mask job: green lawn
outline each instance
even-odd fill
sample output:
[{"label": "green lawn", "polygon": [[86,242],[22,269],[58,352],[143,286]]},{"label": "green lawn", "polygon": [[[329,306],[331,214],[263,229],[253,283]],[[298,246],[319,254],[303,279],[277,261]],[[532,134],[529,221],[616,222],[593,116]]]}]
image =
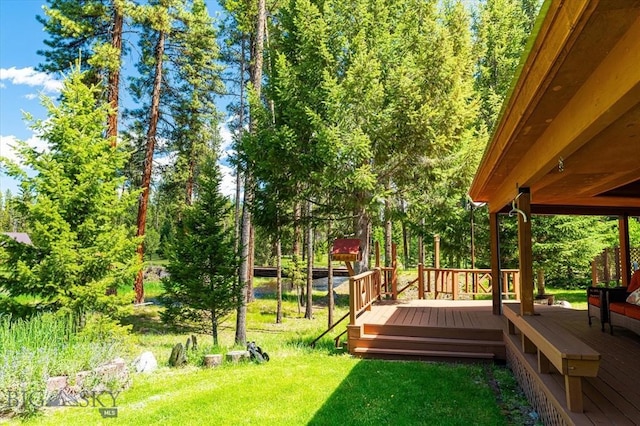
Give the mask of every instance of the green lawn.
[{"label": "green lawn", "polygon": [[345,355],[338,356],[305,350],[274,351],[269,363],[228,366],[213,370],[204,370],[193,367],[172,370],[165,368],[149,376],[135,376],[133,387],[117,398],[118,419],[102,419],[98,409],[94,407],[57,409],[30,423],[47,425],[126,424],[226,425],[237,424],[290,425],[317,424],[373,425],[378,424],[411,425],[418,424],[430,425],[507,424],[485,379],[482,366],[455,366],[410,362],[360,361]]},{"label": "green lawn", "polygon": [[[117,418],[102,418],[97,406],[48,409],[39,417],[28,420],[26,424],[59,425],[137,425],[158,424],[169,425],[230,424],[291,425],[376,425],[380,424],[409,425],[485,425],[530,424],[520,409],[525,402],[509,371],[499,366],[466,365],[360,360],[333,348],[330,336],[319,343],[317,349],[308,348],[308,343],[326,327],[326,294],[316,293],[313,320],[302,319],[298,312],[295,295],[286,294],[284,324],[274,324],[275,302],[272,297],[259,298],[250,305],[248,315],[248,340],[254,340],[271,355],[271,361],[261,365],[250,363],[236,365],[226,364],[216,369],[206,370],[197,365],[203,353],[225,352],[233,348],[234,317],[228,318],[221,333],[221,348],[211,348],[211,337],[192,329],[169,329],[160,322],[156,305],[138,307],[126,321],[134,326],[134,347],[125,357],[130,360],[144,350],[152,350],[161,365],[158,371],[150,375],[133,374],[132,386],[116,397]],[[197,333],[201,349],[192,355],[193,364],[177,369],[168,367],[167,362],[172,346],[179,342],[185,343],[187,336]],[[346,299],[340,294],[335,319],[347,311]],[[146,288],[148,296],[155,298],[162,288],[154,284]],[[258,280],[257,286],[273,287],[269,280]],[[113,402],[108,398],[102,402],[109,407]]]},{"label": "green lawn", "polygon": [[570,303],[572,309],[587,310],[587,304],[586,289],[561,289],[545,287],[545,293],[552,294],[554,295],[555,303],[557,303],[560,301],[566,301]]}]

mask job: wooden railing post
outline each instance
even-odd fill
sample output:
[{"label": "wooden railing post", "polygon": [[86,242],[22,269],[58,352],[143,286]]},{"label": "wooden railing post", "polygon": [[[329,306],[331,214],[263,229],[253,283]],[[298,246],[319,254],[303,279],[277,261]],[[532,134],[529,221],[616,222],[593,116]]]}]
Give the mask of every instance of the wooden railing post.
[{"label": "wooden railing post", "polygon": [[457,300],[458,299],[459,289],[459,284],[458,279],[459,281],[459,276],[458,272],[453,272],[451,275],[452,292],[452,296],[453,300]]},{"label": "wooden railing post", "polygon": [[357,313],[356,302],[356,284],[354,279],[351,276],[349,279],[349,295],[350,317],[350,325],[355,325],[356,317]]},{"label": "wooden railing post", "polygon": [[424,268],[422,263],[418,263],[418,297],[419,299],[423,299],[425,298],[424,289],[425,291],[424,282]]},{"label": "wooden railing post", "polygon": [[397,280],[394,280],[392,277],[392,283],[391,281],[392,287],[392,300],[397,300],[398,291],[397,284]]}]

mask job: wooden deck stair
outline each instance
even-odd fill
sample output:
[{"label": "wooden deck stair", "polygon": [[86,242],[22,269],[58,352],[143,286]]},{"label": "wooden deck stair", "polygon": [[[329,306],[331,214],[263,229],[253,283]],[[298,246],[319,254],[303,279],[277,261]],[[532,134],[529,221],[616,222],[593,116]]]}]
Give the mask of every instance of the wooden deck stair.
[{"label": "wooden deck stair", "polygon": [[408,325],[392,325],[370,324],[364,323],[361,336],[356,339],[350,339],[350,344],[354,347],[349,350],[354,355],[365,358],[402,359],[419,359],[424,360],[470,362],[477,361],[482,362],[506,359],[506,353],[502,330],[472,330],[460,328],[446,328]]}]

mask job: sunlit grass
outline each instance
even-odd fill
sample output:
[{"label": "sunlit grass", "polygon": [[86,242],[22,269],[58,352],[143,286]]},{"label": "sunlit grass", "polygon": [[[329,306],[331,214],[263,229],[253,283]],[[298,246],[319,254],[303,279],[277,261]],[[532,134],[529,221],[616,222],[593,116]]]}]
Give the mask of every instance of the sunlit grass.
[{"label": "sunlit grass", "polygon": [[[158,304],[137,307],[126,322],[133,325],[136,350],[126,355],[129,361],[142,351],[152,350],[161,368],[151,375],[133,374],[133,386],[117,397],[118,418],[103,419],[96,407],[71,407],[47,410],[43,416],[29,420],[29,424],[58,425],[139,424],[198,425],[202,424],[319,425],[364,425],[387,424],[463,425],[470,424],[502,425],[507,423],[486,378],[484,366],[359,360],[333,347],[332,334],[319,342],[315,350],[307,345],[327,327],[326,292],[314,292],[314,318],[303,319],[304,307],[299,314],[296,293],[286,291],[283,303],[284,315],[282,324],[275,324],[275,300],[268,291],[249,305],[247,337],[249,341],[256,341],[271,357],[271,361],[260,365],[251,363],[235,365],[227,363],[214,370],[202,369],[197,361],[183,368],[169,368],[167,362],[172,347],[177,343],[185,343],[188,336],[196,333],[201,349],[197,355],[209,351],[223,353],[234,348],[235,315],[230,315],[223,324],[220,334],[221,347],[213,348],[210,335],[201,330],[167,328],[160,320]],[[348,297],[338,293],[335,319],[347,312]],[[145,289],[148,295],[160,295],[161,285],[150,284]],[[272,288],[273,280],[258,280],[256,286]]]},{"label": "sunlit grass", "polygon": [[555,303],[557,303],[560,301],[566,301],[570,303],[572,309],[583,310],[587,310],[587,297],[585,289],[561,289],[546,287],[545,289],[545,293],[554,295]]},{"label": "sunlit grass", "polygon": [[133,387],[117,398],[118,418],[103,420],[95,407],[54,409],[33,423],[46,425],[117,424],[169,424],[192,425],[206,424],[225,425],[237,424],[292,425],[314,424],[319,425],[343,424],[348,425],[389,424],[459,425],[474,424],[499,425],[505,423],[491,390],[485,382],[482,367],[470,365],[456,366],[413,362],[360,361],[345,355],[334,356],[324,352],[290,347],[272,352],[272,361],[261,365],[253,364],[229,365],[213,370],[204,370],[191,367],[170,370],[166,367],[150,376],[135,375]]}]

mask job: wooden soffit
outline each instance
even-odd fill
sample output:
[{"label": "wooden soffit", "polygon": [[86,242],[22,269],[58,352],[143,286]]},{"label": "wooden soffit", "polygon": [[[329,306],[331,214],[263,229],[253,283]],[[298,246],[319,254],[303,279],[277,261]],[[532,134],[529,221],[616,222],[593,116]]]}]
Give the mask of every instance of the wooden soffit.
[{"label": "wooden soffit", "polygon": [[517,196],[519,187],[530,187],[532,211],[565,213],[622,214],[640,215],[640,0],[606,0],[598,1],[576,0],[546,2],[520,73],[505,104],[499,121],[470,188],[470,195],[474,201],[488,203],[491,212],[499,212]]}]

